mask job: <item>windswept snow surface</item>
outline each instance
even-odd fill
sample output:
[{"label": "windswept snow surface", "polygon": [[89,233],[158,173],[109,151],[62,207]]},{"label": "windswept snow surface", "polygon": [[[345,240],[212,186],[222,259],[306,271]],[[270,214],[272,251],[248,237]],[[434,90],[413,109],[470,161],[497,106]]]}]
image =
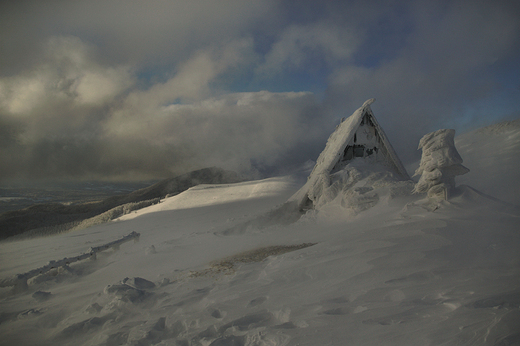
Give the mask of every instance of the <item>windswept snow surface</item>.
[{"label": "windswept snow surface", "polygon": [[[520,343],[520,239],[519,232],[520,210],[463,185],[450,201],[432,202],[419,195],[391,195],[381,188],[376,203],[357,213],[348,213],[337,197],[288,226],[250,227],[240,232],[224,232],[265,213],[286,201],[302,184],[291,176],[229,185],[202,185],[106,224],[79,231],[46,238],[0,243],[0,279],[45,265],[49,261],[82,254],[89,248],[113,241],[133,231],[141,234],[139,243],[123,243],[117,251],[110,250],[99,253],[96,260],[81,261],[51,275],[33,278],[27,291],[11,294],[7,288],[0,290],[0,345],[495,345],[510,345]],[[376,176],[370,174],[355,183],[360,192],[368,183],[376,187]],[[518,191],[518,181],[503,182]]]},{"label": "windswept snow surface", "polygon": [[469,173],[457,178],[457,183],[470,185],[489,195],[520,206],[520,190],[517,185],[520,177],[520,119],[513,121],[507,121],[485,127],[472,132],[461,135],[455,138],[455,144],[464,160],[464,165],[470,169]]}]

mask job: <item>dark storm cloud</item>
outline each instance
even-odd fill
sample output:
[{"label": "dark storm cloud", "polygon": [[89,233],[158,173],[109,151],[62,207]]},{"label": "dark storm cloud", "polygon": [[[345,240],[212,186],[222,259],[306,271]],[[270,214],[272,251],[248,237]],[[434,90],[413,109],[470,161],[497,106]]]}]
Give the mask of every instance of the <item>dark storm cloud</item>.
[{"label": "dark storm cloud", "polygon": [[0,10],[0,36],[3,48],[0,57],[0,73],[8,74],[38,60],[33,49],[50,36],[77,36],[99,47],[99,58],[114,63],[125,63],[153,65],[169,65],[173,62],[184,61],[195,50],[225,39],[232,39],[258,27],[274,28],[277,20],[276,2],[270,0],[254,1],[229,0],[223,1],[196,0],[190,1],[151,1],[145,4],[138,0],[103,0],[81,1],[48,0],[44,1],[3,1]]},{"label": "dark storm cloud", "polygon": [[216,93],[211,85],[222,76],[256,59],[252,39],[239,39],[194,52],[191,57],[176,66],[176,71],[171,78],[145,89],[138,89],[131,69],[123,65],[111,65],[100,63],[89,45],[74,37],[52,37],[45,47],[45,59],[22,74],[1,79],[3,120],[14,130],[4,152],[17,153],[17,159],[9,158],[16,163],[3,168],[3,177],[34,179],[40,177],[55,178],[64,177],[100,179],[107,177],[118,179],[144,179],[167,176],[207,166],[221,166],[248,174],[257,174],[259,170],[273,170],[278,165],[287,167],[307,159],[308,151],[304,150],[280,162],[284,154],[298,146],[307,148],[306,141],[324,140],[318,123],[319,104],[311,93],[271,93],[266,91],[249,93]]},{"label": "dark storm cloud", "polygon": [[[517,4],[497,1],[448,2],[350,1],[150,1],[73,1],[1,2],[0,14],[0,179],[74,178],[79,179],[143,179],[166,176],[213,165],[252,174],[282,172],[317,156],[340,117],[348,116],[367,99],[375,97],[374,111],[400,155],[407,161],[413,161],[418,140],[425,133],[443,127],[456,127],[465,122],[485,122],[486,110],[476,108],[484,104],[502,117],[519,103],[520,95],[514,76],[518,74],[520,15]],[[496,107],[498,99],[506,101],[502,109]],[[318,90],[318,95],[294,90]]]}]

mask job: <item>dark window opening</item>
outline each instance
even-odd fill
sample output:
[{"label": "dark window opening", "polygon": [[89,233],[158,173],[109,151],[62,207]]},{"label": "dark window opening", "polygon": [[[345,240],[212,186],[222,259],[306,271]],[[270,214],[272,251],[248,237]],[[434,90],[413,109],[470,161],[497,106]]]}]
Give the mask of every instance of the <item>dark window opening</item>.
[{"label": "dark window opening", "polygon": [[353,151],[353,147],[351,146],[347,146],[344,151],[343,157],[343,161],[347,161],[353,159],[354,155]]},{"label": "dark window opening", "polygon": [[364,157],[364,153],[365,147],[362,145],[355,145],[353,151],[354,153],[354,157]]},{"label": "dark window opening", "polygon": [[[347,146],[344,151],[341,161],[349,161],[353,159],[355,157],[364,157],[365,155],[365,146],[363,145],[354,145],[352,146]],[[367,150],[367,155],[371,155],[374,151],[374,149],[377,153],[377,148],[372,149],[369,149]],[[370,154],[368,153],[368,150],[369,150],[370,150]]]}]

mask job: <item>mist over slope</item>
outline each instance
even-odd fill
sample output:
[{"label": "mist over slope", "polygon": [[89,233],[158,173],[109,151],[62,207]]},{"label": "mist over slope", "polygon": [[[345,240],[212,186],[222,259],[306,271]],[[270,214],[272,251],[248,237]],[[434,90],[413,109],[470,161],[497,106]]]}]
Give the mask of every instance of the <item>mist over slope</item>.
[{"label": "mist over slope", "polygon": [[32,231],[28,236],[54,234],[76,228],[81,225],[82,221],[109,212],[97,220],[93,220],[89,225],[108,221],[127,212],[153,204],[168,195],[175,195],[193,186],[205,183],[210,184],[233,183],[241,180],[234,172],[227,171],[213,167],[190,172],[173,178],[166,179],[150,186],[127,194],[109,197],[99,201],[67,205],[60,203],[47,203],[34,205],[21,210],[7,212],[0,215],[0,240]]}]

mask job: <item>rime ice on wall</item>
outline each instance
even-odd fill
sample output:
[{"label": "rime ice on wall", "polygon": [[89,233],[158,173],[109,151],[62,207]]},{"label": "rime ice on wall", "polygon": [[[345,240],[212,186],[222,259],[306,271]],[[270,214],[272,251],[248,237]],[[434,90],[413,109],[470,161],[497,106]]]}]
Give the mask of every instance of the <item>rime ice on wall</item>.
[{"label": "rime ice on wall", "polygon": [[427,193],[429,197],[441,197],[447,199],[448,194],[455,186],[455,176],[468,173],[469,169],[462,165],[463,160],[455,147],[454,140],[455,129],[442,129],[423,136],[420,141],[418,149],[422,149],[422,156],[419,168],[415,172],[414,176],[422,175],[414,189],[414,193]]},{"label": "rime ice on wall", "polygon": [[387,138],[385,133],[376,120],[370,106],[376,99],[369,99],[348,118],[343,120],[329,138],[325,148],[318,158],[317,162],[306,183],[289,201],[296,201],[302,210],[316,205],[317,200],[331,184],[331,175],[342,170],[355,159],[362,159],[367,162],[380,164],[387,167],[403,180],[410,179],[405,169]]}]

